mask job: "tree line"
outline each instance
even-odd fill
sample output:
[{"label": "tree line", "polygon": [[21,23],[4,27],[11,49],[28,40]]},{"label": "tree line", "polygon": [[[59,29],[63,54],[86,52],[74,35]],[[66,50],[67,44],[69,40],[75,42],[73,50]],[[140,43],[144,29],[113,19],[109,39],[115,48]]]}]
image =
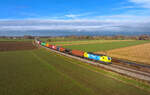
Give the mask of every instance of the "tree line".
[{"label": "tree line", "polygon": [[47,41],[51,42],[52,41],[64,41],[62,40],[66,41],[69,40],[67,41],[74,40],[150,40],[150,35],[143,34],[145,35],[135,36],[126,36],[122,35],[110,36],[74,36],[76,35],[68,36],[60,36],[56,37],[46,36],[40,36],[36,37],[38,36],[33,36],[27,35],[20,37],[12,37],[8,36],[10,37],[4,36],[0,36],[0,38],[15,39],[13,38],[18,39],[27,39],[42,38],[47,38]]}]

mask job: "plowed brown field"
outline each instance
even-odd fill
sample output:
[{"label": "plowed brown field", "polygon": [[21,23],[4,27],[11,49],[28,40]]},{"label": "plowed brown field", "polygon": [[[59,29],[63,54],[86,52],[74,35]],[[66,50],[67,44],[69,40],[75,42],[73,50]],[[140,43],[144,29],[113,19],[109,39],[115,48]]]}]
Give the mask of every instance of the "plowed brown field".
[{"label": "plowed brown field", "polygon": [[133,46],[127,47],[118,49],[110,50],[106,52],[95,52],[97,53],[106,54],[110,56],[120,58],[129,60],[134,61],[141,62],[146,64],[150,64],[150,43],[146,43],[148,44],[144,44]]},{"label": "plowed brown field", "polygon": [[26,50],[35,49],[36,47],[31,43],[33,42],[17,42],[9,41],[11,42],[7,41],[0,41],[0,51],[8,51],[21,50]]}]

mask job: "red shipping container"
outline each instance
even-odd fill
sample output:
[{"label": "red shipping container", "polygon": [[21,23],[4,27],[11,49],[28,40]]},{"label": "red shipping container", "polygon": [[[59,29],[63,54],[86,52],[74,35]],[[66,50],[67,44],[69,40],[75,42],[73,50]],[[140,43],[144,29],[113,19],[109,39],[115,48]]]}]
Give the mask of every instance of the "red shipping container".
[{"label": "red shipping container", "polygon": [[49,45],[49,48],[52,48],[53,45]]},{"label": "red shipping container", "polygon": [[64,52],[65,50],[65,48],[60,47],[59,51]]},{"label": "red shipping container", "polygon": [[56,46],[52,45],[52,49],[54,49],[54,47]]},{"label": "red shipping container", "polygon": [[41,41],[39,41],[38,43],[40,46],[41,42]]},{"label": "red shipping container", "polygon": [[50,45],[46,46],[49,48],[52,46]]},{"label": "red shipping container", "polygon": [[55,49],[56,51],[57,47],[58,46],[53,45],[52,44],[52,49]]},{"label": "red shipping container", "polygon": [[73,50],[71,51],[72,55],[74,55],[82,57],[84,56],[84,52],[82,51],[77,50]]}]

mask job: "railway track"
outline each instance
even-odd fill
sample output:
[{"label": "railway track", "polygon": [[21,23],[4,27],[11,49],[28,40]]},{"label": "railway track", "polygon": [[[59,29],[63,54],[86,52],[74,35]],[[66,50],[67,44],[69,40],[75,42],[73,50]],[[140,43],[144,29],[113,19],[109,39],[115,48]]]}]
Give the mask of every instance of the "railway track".
[{"label": "railway track", "polygon": [[150,70],[150,65],[142,64],[134,62],[124,60],[115,58],[114,57],[112,61],[115,62],[117,62],[130,65],[135,66],[141,68],[149,68]]},{"label": "railway track", "polygon": [[141,71],[145,73],[143,74],[147,73],[145,74],[150,74],[150,66],[145,64],[137,63],[123,60],[115,58],[111,58],[114,59],[112,61],[113,65],[120,66],[121,67],[125,67],[131,69],[135,71],[135,70],[140,72]]},{"label": "railway track", "polygon": [[129,68],[117,65],[111,64],[112,67],[117,68],[122,70],[126,70],[127,71],[136,73],[150,77],[150,73],[145,72],[136,70],[134,69]]},{"label": "railway track", "polygon": [[43,46],[40,46],[48,50],[50,50],[57,53],[71,58],[79,60],[83,62],[91,64],[97,66],[110,70],[118,73],[121,74],[132,77],[138,79],[150,82],[150,73],[145,72],[129,68],[121,66],[114,64],[107,65],[98,63],[99,62],[96,62],[85,59],[71,55],[57,51]]}]

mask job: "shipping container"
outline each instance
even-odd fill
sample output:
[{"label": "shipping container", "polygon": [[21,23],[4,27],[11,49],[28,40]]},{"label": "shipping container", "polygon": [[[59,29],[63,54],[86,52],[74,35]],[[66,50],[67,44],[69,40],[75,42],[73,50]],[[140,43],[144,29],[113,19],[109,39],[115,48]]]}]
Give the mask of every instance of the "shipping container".
[{"label": "shipping container", "polygon": [[71,53],[73,55],[81,57],[84,57],[84,52],[82,51],[76,50],[72,50]]},{"label": "shipping container", "polygon": [[51,48],[51,45],[46,46],[49,48]]},{"label": "shipping container", "polygon": [[57,46],[57,49],[55,50],[60,51],[60,46]]},{"label": "shipping container", "polygon": [[53,45],[49,45],[49,48],[53,49],[52,48]]},{"label": "shipping container", "polygon": [[57,50],[57,46],[54,46],[54,49]]},{"label": "shipping container", "polygon": [[42,42],[41,45],[44,46],[47,44],[44,42]]},{"label": "shipping container", "polygon": [[50,44],[46,43],[46,47],[49,47],[49,45]]},{"label": "shipping container", "polygon": [[36,39],[36,43],[40,45],[41,41],[37,40]]},{"label": "shipping container", "polygon": [[40,41],[36,42],[40,45],[41,42]]},{"label": "shipping container", "polygon": [[55,49],[56,51],[57,47],[58,46],[53,45],[52,44],[52,49]]},{"label": "shipping container", "polygon": [[58,51],[64,52],[65,50],[65,48],[60,47],[60,50]]}]

